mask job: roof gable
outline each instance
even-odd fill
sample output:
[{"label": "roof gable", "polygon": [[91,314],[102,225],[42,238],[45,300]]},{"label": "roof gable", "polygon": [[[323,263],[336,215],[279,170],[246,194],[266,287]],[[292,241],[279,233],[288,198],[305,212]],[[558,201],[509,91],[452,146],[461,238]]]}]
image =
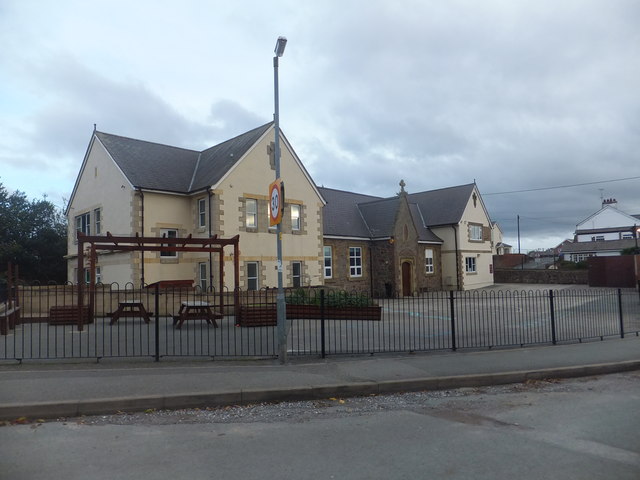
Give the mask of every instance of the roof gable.
[{"label": "roof gable", "polygon": [[605,205],[598,211],[585,219],[576,226],[576,233],[577,233],[583,230],[593,230],[620,227],[628,227],[635,224],[638,220],[635,216],[629,215],[610,205]]},{"label": "roof gable", "polygon": [[194,181],[190,187],[190,191],[195,191],[204,189],[214,185],[221,180],[224,176],[250,149],[266,133],[273,123],[273,121],[201,152],[199,161],[193,176]]},{"label": "roof gable", "polygon": [[175,192],[187,192],[196,166],[199,154],[197,151],[164,145],[95,131],[95,135],[120,169],[134,187]]},{"label": "roof gable", "polygon": [[246,153],[264,134],[274,122],[270,122],[203,151],[192,150],[129,138],[102,132],[95,132],[95,136],[101,143],[114,161],[133,186],[138,188],[181,193],[190,193],[205,189],[219,181]]}]

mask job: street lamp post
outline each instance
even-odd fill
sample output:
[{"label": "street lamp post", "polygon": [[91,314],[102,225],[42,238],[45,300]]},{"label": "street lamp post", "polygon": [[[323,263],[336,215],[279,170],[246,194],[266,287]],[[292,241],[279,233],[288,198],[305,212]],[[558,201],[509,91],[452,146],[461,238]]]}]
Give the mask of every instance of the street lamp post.
[{"label": "street lamp post", "polygon": [[[286,311],[286,306],[283,285],[282,238],[282,225],[280,221],[277,225],[276,236],[277,258],[277,278],[278,284],[276,301],[277,315],[277,328],[279,355],[279,360],[281,364],[286,363],[287,346]],[[274,113],[275,145],[274,144],[275,176],[276,180],[280,178],[279,109],[278,68],[278,59],[283,55],[287,40],[285,37],[279,37],[274,51],[275,55],[273,59],[274,73],[274,99],[275,109]],[[284,208],[283,203],[280,208]],[[282,202],[283,198],[279,199]]]}]

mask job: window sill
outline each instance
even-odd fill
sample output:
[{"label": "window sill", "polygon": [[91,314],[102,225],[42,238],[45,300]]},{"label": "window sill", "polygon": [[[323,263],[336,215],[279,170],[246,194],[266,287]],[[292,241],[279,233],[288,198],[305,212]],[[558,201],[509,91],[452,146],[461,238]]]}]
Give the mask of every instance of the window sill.
[{"label": "window sill", "polygon": [[177,257],[160,257],[160,263],[163,264],[175,264],[179,263],[179,258]]}]

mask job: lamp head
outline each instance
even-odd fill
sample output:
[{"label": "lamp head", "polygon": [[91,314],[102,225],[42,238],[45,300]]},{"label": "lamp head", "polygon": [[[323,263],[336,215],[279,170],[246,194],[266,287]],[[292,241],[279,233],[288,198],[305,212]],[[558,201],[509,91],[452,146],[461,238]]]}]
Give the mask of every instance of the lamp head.
[{"label": "lamp head", "polygon": [[277,40],[276,46],[274,51],[277,57],[282,57],[282,56],[284,52],[287,41],[286,37],[280,36]]}]

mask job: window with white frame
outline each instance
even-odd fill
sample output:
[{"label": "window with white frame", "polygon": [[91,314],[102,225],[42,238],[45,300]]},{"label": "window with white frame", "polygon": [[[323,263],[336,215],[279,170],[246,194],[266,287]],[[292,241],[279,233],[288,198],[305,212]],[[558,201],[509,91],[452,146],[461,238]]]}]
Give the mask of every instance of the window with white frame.
[{"label": "window with white frame", "polygon": [[[103,283],[102,282],[101,266],[96,266],[95,269],[95,284]],[[90,284],[91,277],[91,273],[89,268],[85,268],[84,270],[83,268],[84,274],[84,279],[86,284]],[[78,268],[74,269],[74,279],[77,278],[77,269]]]},{"label": "window with white frame", "polygon": [[468,273],[475,273],[477,272],[476,267],[476,258],[474,257],[466,257],[465,260],[465,271]]},{"label": "window with white frame", "polygon": [[[178,238],[178,229],[161,229],[161,234],[163,238]],[[160,256],[164,258],[178,258],[178,252],[174,251],[161,251]],[[175,246],[175,244],[162,244],[163,247],[170,246]]]},{"label": "window with white frame", "polygon": [[91,235],[90,218],[90,213],[88,212],[83,214],[82,214],[75,217],[76,226],[76,230],[86,235]]},{"label": "window with white frame", "polygon": [[631,239],[635,238],[633,234],[634,233],[623,233],[622,235],[622,239]]},{"label": "window with white frame", "polygon": [[469,224],[469,239],[472,241],[482,241],[483,239],[483,229],[482,225],[474,224]]},{"label": "window with white frame", "polygon": [[100,235],[102,232],[102,222],[101,209],[99,208],[94,210],[94,219],[95,231],[95,235]]},{"label": "window with white frame", "polygon": [[332,278],[332,246],[323,246],[324,264],[324,278]]},{"label": "window with white frame", "polygon": [[205,262],[202,262],[198,263],[198,269],[199,285],[200,287],[202,292],[206,292],[208,288],[207,264],[206,262]]},{"label": "window with white frame", "polygon": [[349,247],[349,262],[350,270],[349,272],[351,277],[362,277],[362,252],[361,247]]},{"label": "window with white frame", "polygon": [[291,219],[292,231],[300,231],[301,229],[301,206],[299,205],[291,205]]},{"label": "window with white frame", "polygon": [[257,200],[248,198],[245,201],[245,209],[246,219],[245,224],[246,228],[257,228],[258,225],[257,220]]},{"label": "window with white frame", "polygon": [[302,283],[301,280],[302,265],[300,261],[295,261],[293,262],[292,263],[292,283],[293,287],[300,287]]},{"label": "window with white frame", "polygon": [[425,272],[426,274],[430,274],[434,273],[434,260],[433,249],[425,249]]},{"label": "window with white frame", "polygon": [[259,262],[248,262],[245,264],[246,270],[246,286],[247,290],[251,290],[254,291],[259,289],[259,279],[258,275],[259,271]]},{"label": "window with white frame", "polygon": [[198,200],[198,227],[201,228],[206,227],[207,223],[206,212],[206,200],[207,199],[203,198]]},{"label": "window with white frame", "polygon": [[588,259],[591,255],[592,254],[572,254],[571,257],[572,261],[576,263],[584,261]]}]

